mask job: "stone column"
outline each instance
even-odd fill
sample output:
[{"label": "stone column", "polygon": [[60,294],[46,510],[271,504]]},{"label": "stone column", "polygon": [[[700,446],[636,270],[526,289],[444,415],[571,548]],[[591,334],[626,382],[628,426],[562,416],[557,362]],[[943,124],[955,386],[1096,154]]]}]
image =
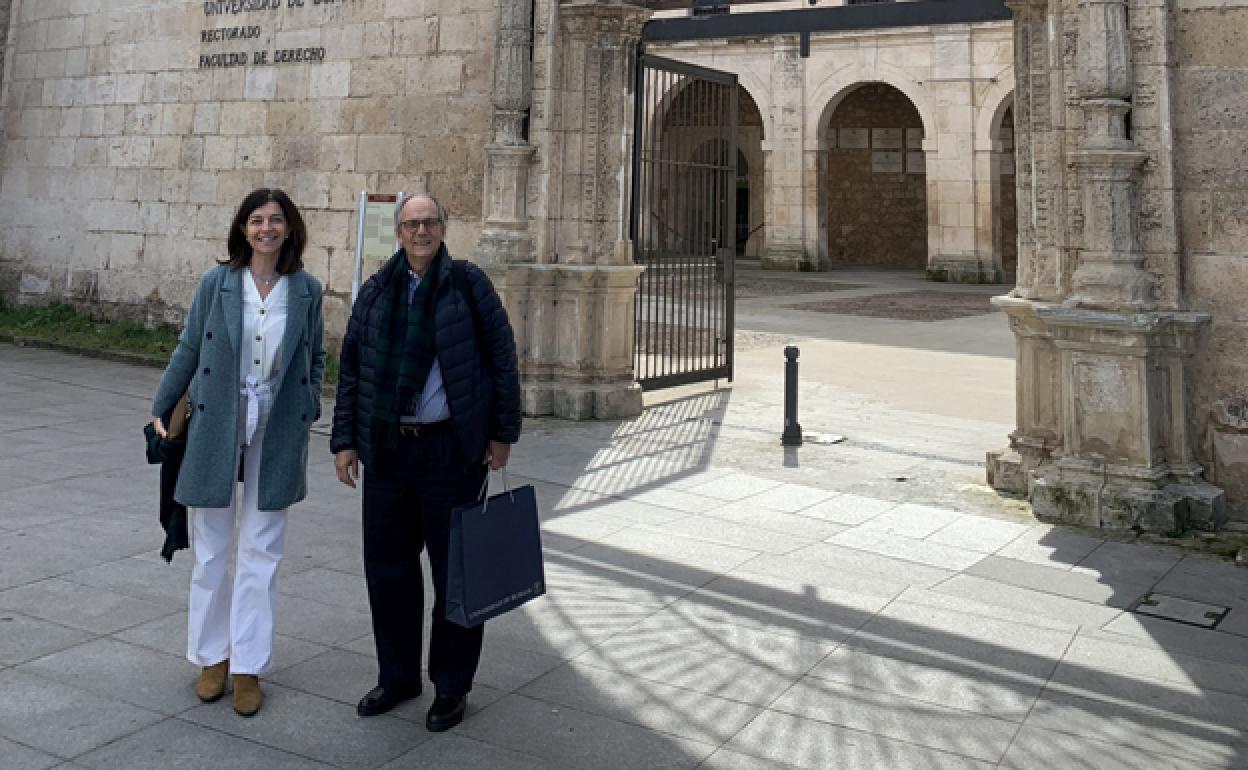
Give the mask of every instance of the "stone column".
[{"label": "stone column", "polygon": [[547,144],[542,147],[550,169],[543,195],[548,196],[546,215],[538,225],[548,234],[543,240],[549,253],[538,254],[535,264],[511,264],[499,277],[517,328],[526,414],[548,414],[575,419],[624,417],[639,414],[643,404],[633,369],[633,335],[636,282],[642,268],[635,265],[628,232],[634,103],[635,48],[650,11],[620,0],[571,0],[558,6],[557,56],[544,107],[549,124]]},{"label": "stone column", "polygon": [[934,124],[939,127],[934,136],[925,138],[927,202],[929,214],[928,272],[930,279],[979,284],[993,280],[990,254],[981,253],[976,231],[976,170],[974,150],[974,100],[970,26],[955,24],[932,29],[932,73],[940,73],[925,84],[932,99]]},{"label": "stone column", "polygon": [[1082,6],[1077,54],[1077,81],[1085,122],[1086,140],[1072,158],[1081,182],[1084,223],[1083,242],[1068,304],[1128,312],[1154,308],[1154,277],[1144,270],[1136,230],[1138,211],[1135,188],[1136,176],[1146,157],[1126,135],[1124,119],[1129,111],[1134,82],[1125,0],[1085,0]]},{"label": "stone column", "polygon": [[[997,298],[1020,342],[1018,426],[1009,449],[989,455],[989,481],[1000,488],[1029,494],[1037,517],[1081,525],[1167,532],[1218,527],[1226,518],[1223,491],[1202,479],[1203,470],[1195,461],[1188,429],[1187,368],[1210,318],[1206,314],[1156,309],[1156,275],[1148,269],[1137,238],[1139,171],[1149,156],[1135,146],[1125,128],[1135,86],[1125,0],[1083,0],[1074,68],[1085,130],[1064,183],[1081,200],[1082,232],[1077,264],[1065,297],[1059,275],[1056,303],[1020,298]],[[1046,132],[1030,107],[1040,109],[1029,87],[1037,73],[1035,58],[1044,55],[1044,47],[1027,44],[1045,22],[1037,6],[1014,5],[1019,69],[1030,77],[1019,82],[1016,135],[1031,153],[1019,163],[1052,163],[1054,157],[1043,157],[1035,139]],[[1042,277],[1020,262],[1020,289],[1029,281],[1034,292]],[[1035,253],[1033,249],[1020,248],[1020,260]]]},{"label": "stone column", "polygon": [[980,256],[984,281],[1001,284],[1006,279],[1002,260],[1002,236],[999,217],[995,214],[1000,201],[1002,154],[999,141],[993,141],[990,136],[976,136],[974,158],[974,186],[976,241],[976,251]]},{"label": "stone column", "polygon": [[763,268],[790,271],[815,268],[815,263],[804,244],[806,207],[803,185],[805,179],[803,133],[804,77],[804,63],[800,56],[797,36],[780,36],[774,37],[771,69],[772,135],[763,142],[765,178],[765,200],[764,227],[766,248],[761,258]]},{"label": "stone column", "polygon": [[495,54],[493,138],[487,149],[482,232],[478,247],[478,258],[483,264],[532,262],[533,250],[526,207],[528,176],[534,150],[528,142],[526,123],[528,119],[532,90],[532,5],[530,0],[500,0]]}]

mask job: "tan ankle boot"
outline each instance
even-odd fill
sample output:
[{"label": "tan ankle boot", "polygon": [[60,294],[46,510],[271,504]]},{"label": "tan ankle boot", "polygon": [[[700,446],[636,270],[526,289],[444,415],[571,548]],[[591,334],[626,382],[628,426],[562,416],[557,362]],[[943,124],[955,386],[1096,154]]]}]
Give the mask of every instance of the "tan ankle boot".
[{"label": "tan ankle boot", "polygon": [[234,696],[233,694],[234,709],[239,715],[249,717],[258,712],[263,701],[263,695],[259,686],[258,677],[254,675],[236,674],[233,679]]},{"label": "tan ankle boot", "polygon": [[219,663],[203,668],[195,686],[196,695],[204,702],[213,702],[219,699],[224,693],[229,664],[228,659]]}]

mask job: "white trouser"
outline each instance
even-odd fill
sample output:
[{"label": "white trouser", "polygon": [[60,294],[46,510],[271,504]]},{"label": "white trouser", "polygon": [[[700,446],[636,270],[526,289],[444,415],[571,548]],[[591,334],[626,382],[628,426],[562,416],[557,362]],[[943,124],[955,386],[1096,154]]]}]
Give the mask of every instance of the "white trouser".
[{"label": "white trouser", "polygon": [[[228,508],[197,508],[192,511],[191,541],[194,560],[188,603],[188,659],[198,666],[209,666],[229,658],[231,673],[263,675],[271,667],[278,568],[283,555],[287,512],[258,510],[258,488],[261,483],[260,462],[267,420],[272,405],[270,393],[260,399],[258,417],[250,445],[241,451],[244,479],[240,504],[237,484]],[[247,417],[248,395],[240,396],[238,441],[241,445],[248,433]],[[231,557],[235,560],[232,581],[230,571]],[[237,522],[237,546],[232,549]]]}]

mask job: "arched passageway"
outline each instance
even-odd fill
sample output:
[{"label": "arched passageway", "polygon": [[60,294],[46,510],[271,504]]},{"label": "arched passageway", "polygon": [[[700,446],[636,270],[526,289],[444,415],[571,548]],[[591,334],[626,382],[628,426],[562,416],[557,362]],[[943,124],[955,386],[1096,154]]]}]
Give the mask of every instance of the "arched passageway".
[{"label": "arched passageway", "polygon": [[737,200],[737,255],[755,258],[760,257],[764,250],[764,160],[762,144],[765,137],[762,116],[754,100],[746,89],[738,86],[738,119],[737,142],[738,151]]},{"label": "arched passageway", "polygon": [[926,270],[928,257],[928,221],[923,122],[917,108],[901,91],[884,83],[869,83],[858,87],[844,97],[832,113],[823,132],[828,150],[826,168],[819,183],[825,187],[824,203],[826,215],[829,265],[833,267],[869,267]]},{"label": "arched passageway", "polygon": [[1013,134],[1013,115],[1012,106],[1005,110],[998,128],[999,154],[997,158],[997,171],[999,178],[996,188],[1000,191],[993,210],[998,224],[995,229],[1000,239],[998,247],[1005,280],[1009,283],[1015,283],[1017,270],[1017,223],[1015,157]]}]

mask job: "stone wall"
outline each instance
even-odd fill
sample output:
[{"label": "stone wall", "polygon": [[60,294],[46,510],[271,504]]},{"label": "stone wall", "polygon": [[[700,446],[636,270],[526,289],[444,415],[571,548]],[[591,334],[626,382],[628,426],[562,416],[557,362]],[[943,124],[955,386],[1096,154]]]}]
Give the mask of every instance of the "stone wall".
[{"label": "stone wall", "polygon": [[[1174,51],[1172,124],[1165,126],[1174,137],[1173,147],[1160,146],[1177,158],[1174,186],[1179,190],[1179,242],[1183,245],[1181,282],[1183,299],[1189,308],[1212,315],[1207,346],[1193,358],[1191,410],[1199,458],[1210,478],[1225,489],[1231,515],[1248,526],[1248,424],[1244,406],[1248,399],[1248,245],[1248,111],[1248,7],[1243,3],[1214,3],[1203,0],[1178,0],[1167,14],[1150,14],[1137,22],[1133,10],[1131,19],[1139,37],[1169,37]],[[1168,28],[1152,29],[1157,20],[1169,20]],[[1158,101],[1156,88],[1146,94],[1152,104]]]},{"label": "stone wall", "polygon": [[37,301],[61,298],[155,320],[179,322],[199,274],[224,254],[228,223],[241,196],[259,185],[286,189],[305,213],[311,237],[305,263],[327,285],[327,327],[332,338],[343,328],[354,259],[356,205],[359,191],[429,191],[439,195],[450,211],[449,245],[456,254],[470,256],[480,233],[485,145],[489,139],[497,10],[495,0],[265,0],[245,3],[154,0],[14,0],[9,63],[4,72],[4,155],[0,194],[0,287]]},{"label": "stone wall", "polygon": [[904,94],[889,85],[870,84],[855,90],[839,104],[828,123],[827,208],[828,254],[832,267],[867,266],[924,270],[927,265],[927,214],[922,119]]}]

